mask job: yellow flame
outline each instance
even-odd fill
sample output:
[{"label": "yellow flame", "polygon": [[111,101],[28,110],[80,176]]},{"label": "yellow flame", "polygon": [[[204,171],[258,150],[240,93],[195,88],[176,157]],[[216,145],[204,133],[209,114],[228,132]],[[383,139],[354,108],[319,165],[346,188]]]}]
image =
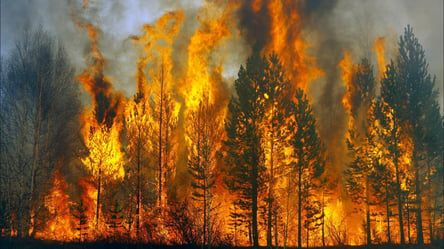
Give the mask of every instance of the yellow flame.
[{"label": "yellow flame", "polygon": [[385,38],[383,37],[378,37],[374,42],[373,50],[376,52],[378,65],[378,78],[381,79],[382,79],[385,72],[386,61],[384,51],[385,53],[385,46],[384,41],[385,43]]}]

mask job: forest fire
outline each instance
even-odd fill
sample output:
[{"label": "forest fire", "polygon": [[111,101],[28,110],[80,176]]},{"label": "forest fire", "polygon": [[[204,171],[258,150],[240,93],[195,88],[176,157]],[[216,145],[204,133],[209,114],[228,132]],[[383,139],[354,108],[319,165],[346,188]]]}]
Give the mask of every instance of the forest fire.
[{"label": "forest fire", "polygon": [[[442,182],[442,111],[436,99],[435,81],[428,72],[425,52],[408,25],[401,37],[396,51],[390,51],[389,40],[379,34],[372,34],[373,48],[355,48],[348,43],[330,40],[326,33],[315,30],[335,3],[281,0],[219,0],[202,2],[193,7],[159,5],[160,12],[141,23],[135,9],[128,11],[139,24],[112,25],[102,20],[104,12],[125,7],[118,5],[109,6],[99,1],[69,1],[70,21],[77,38],[84,39],[83,56],[74,68],[68,62],[68,54],[42,31],[29,38],[15,55],[30,54],[9,61],[1,91],[17,101],[16,105],[1,104],[2,112],[15,113],[17,120],[3,122],[2,149],[1,180],[1,236],[81,243],[100,241],[157,245],[229,246],[274,247],[320,247],[349,245],[435,243],[444,240]],[[108,44],[122,29],[127,29],[121,44]],[[332,102],[337,110],[327,115],[325,110],[332,110]],[[125,52],[109,53],[110,47]],[[123,61],[128,65],[115,65]]]}]

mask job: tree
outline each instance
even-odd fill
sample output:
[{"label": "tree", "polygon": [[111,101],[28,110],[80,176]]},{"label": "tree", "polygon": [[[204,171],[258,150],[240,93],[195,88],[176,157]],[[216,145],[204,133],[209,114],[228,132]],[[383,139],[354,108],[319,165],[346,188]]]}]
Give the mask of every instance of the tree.
[{"label": "tree", "polygon": [[[69,62],[63,46],[40,28],[34,31],[26,30],[21,41],[17,42],[17,46],[11,53],[6,61],[2,77],[1,92],[2,97],[1,104],[1,151],[2,155],[1,166],[2,177],[1,188],[1,200],[6,200],[9,214],[15,213],[12,223],[21,238],[29,236],[31,218],[38,221],[44,217],[39,217],[42,199],[50,188],[46,183],[51,178],[54,171],[56,162],[69,163],[80,148],[78,115],[80,108],[80,103],[77,97],[79,89],[73,80],[73,69]],[[32,237],[38,229],[33,227]],[[40,222],[33,222],[34,227]]]},{"label": "tree", "polygon": [[[323,146],[317,131],[315,119],[308,99],[304,92],[300,89],[297,89],[295,95],[295,100],[291,103],[292,117],[290,125],[293,129],[290,136],[290,142],[292,146],[292,161],[288,181],[288,187],[287,192],[291,193],[292,184],[295,180],[298,196],[297,201],[298,211],[297,215],[298,225],[298,247],[301,248],[302,244],[302,216],[304,190],[308,197],[310,187],[313,183],[314,179],[319,178],[324,170]],[[304,189],[304,184],[309,184]],[[292,179],[294,175],[296,175],[296,179]]]},{"label": "tree", "polygon": [[391,130],[393,122],[390,115],[386,115],[386,113],[390,113],[381,101],[378,99],[372,107],[374,120],[371,121],[376,123],[374,127],[375,134],[374,139],[370,141],[372,146],[377,152],[376,160],[371,178],[374,179],[372,186],[376,199],[385,203],[385,207],[387,228],[386,235],[388,243],[392,243],[391,236],[391,229],[390,220],[393,215],[391,209],[392,203],[397,193],[397,187],[395,179],[395,170],[392,164],[392,156],[389,148],[387,148],[385,141],[390,141],[390,139],[393,134]]},{"label": "tree", "polygon": [[[152,131],[153,121],[150,112],[150,106],[143,92],[139,91],[128,103],[126,109],[125,121],[127,145],[127,151],[129,167],[127,176],[129,185],[135,185],[135,191],[133,192],[131,186],[127,186],[130,188],[130,196],[136,196],[136,238],[139,242],[140,236],[142,202],[144,191],[147,187],[145,183],[150,181],[149,175],[150,164],[149,157],[152,152]],[[147,196],[149,196],[149,192],[145,191]]]},{"label": "tree", "polygon": [[402,100],[404,99],[402,87],[397,79],[398,75],[393,61],[386,67],[386,72],[381,82],[381,95],[382,107],[383,109],[378,119],[382,126],[387,130],[385,138],[383,142],[388,151],[390,160],[393,164],[395,169],[396,187],[396,194],[398,214],[398,219],[400,235],[400,243],[405,244],[403,213],[403,209],[404,201],[401,187],[401,183],[404,179],[402,177],[404,171],[399,161],[402,154],[404,152],[400,146],[400,142],[406,135],[402,129],[402,111],[403,105]]},{"label": "tree", "polygon": [[371,233],[370,206],[372,194],[371,183],[371,176],[376,160],[372,143],[374,139],[373,116],[371,107],[375,97],[375,80],[373,74],[373,68],[369,63],[367,59],[363,59],[360,65],[354,67],[347,87],[347,92],[345,96],[346,101],[350,107],[349,111],[350,115],[348,137],[346,142],[352,161],[345,172],[347,179],[347,187],[352,198],[358,203],[364,202],[365,206],[366,222],[366,232],[367,244],[371,245]]},{"label": "tree", "polygon": [[229,102],[226,124],[227,140],[224,142],[227,147],[227,154],[226,158],[229,168],[227,174],[227,187],[238,195],[241,200],[239,207],[248,212],[249,219],[251,219],[251,224],[253,244],[254,248],[258,248],[258,202],[260,194],[263,190],[264,176],[265,171],[264,162],[264,152],[261,144],[262,136],[260,129],[261,122],[265,111],[265,99],[263,87],[267,84],[267,80],[265,73],[269,66],[267,59],[256,53],[247,60],[246,67],[241,66],[235,84],[236,96],[232,96]]},{"label": "tree", "polygon": [[[272,53],[268,58],[269,64],[266,74],[267,83],[264,85],[265,109],[264,117],[262,122],[261,131],[263,135],[262,142],[267,170],[267,196],[265,201],[267,204],[267,246],[272,247],[272,230],[274,227],[275,237],[275,244],[277,247],[277,213],[278,203],[277,203],[275,186],[286,165],[284,149],[288,147],[288,138],[290,131],[286,124],[290,117],[289,102],[287,99],[291,96],[290,85],[284,73],[283,67],[276,54]],[[274,225],[272,220],[276,221]]]},{"label": "tree", "polygon": [[202,233],[203,237],[202,244],[204,247],[208,242],[208,247],[211,248],[211,227],[212,193],[216,178],[216,172],[217,154],[220,148],[219,143],[222,138],[221,122],[215,118],[217,114],[215,106],[209,103],[209,96],[205,94],[200,102],[197,110],[190,113],[190,124],[188,132],[189,145],[188,146],[188,171],[192,177],[191,186],[193,189],[192,195],[195,200],[202,203],[199,208],[203,215]]},{"label": "tree", "polygon": [[409,141],[412,147],[411,164],[413,170],[414,194],[415,200],[417,242],[420,244],[424,243],[422,219],[423,186],[425,183],[422,179],[424,165],[428,161],[424,159],[429,155],[436,155],[436,150],[428,146],[430,144],[438,144],[433,141],[442,140],[441,129],[436,129],[439,125],[439,106],[436,100],[438,95],[436,89],[434,91],[435,79],[430,76],[424,50],[414,35],[411,27],[407,26],[404,31],[404,35],[400,37],[398,54],[395,61],[390,63],[387,67],[386,73],[381,83],[381,98],[389,110],[392,117],[393,122],[391,150],[396,168],[398,207],[401,235],[401,243],[404,243],[404,233],[402,227],[402,195],[400,187],[399,157],[400,153],[399,143],[403,137]]},{"label": "tree", "polygon": [[96,205],[96,218],[95,225],[96,231],[99,227],[102,201],[104,186],[111,181],[124,178],[123,159],[123,152],[121,151],[120,136],[120,129],[117,124],[110,123],[110,128],[105,124],[98,124],[93,116],[89,116],[90,120],[86,121],[89,126],[89,132],[87,137],[86,144],[89,150],[89,155],[81,160],[88,169],[95,180],[97,192],[96,197],[97,202]]},{"label": "tree", "polygon": [[117,235],[117,231],[123,227],[122,222],[123,220],[122,209],[119,203],[116,199],[113,205],[108,209],[109,213],[108,221],[107,223],[110,229],[111,228],[113,231],[113,237],[114,241],[116,241]]},{"label": "tree", "polygon": [[174,113],[175,103],[169,91],[168,81],[166,79],[166,75],[163,62],[160,67],[160,76],[154,81],[157,81],[159,89],[155,94],[156,98],[151,104],[154,112],[153,116],[155,121],[157,122],[156,133],[157,142],[154,146],[155,150],[157,153],[157,180],[158,194],[157,192],[158,207],[163,208],[163,205],[166,203],[164,199],[167,192],[164,186],[170,178],[173,173],[175,161],[175,156],[173,150],[174,140],[173,142],[174,132],[177,126],[177,118]]},{"label": "tree", "polygon": [[415,36],[411,27],[407,26],[404,31],[404,35],[400,37],[398,55],[396,59],[400,84],[402,84],[405,92],[404,97],[405,128],[407,133],[412,137],[413,149],[412,161],[414,170],[415,194],[415,198],[417,215],[416,219],[417,237],[418,244],[424,244],[422,219],[423,185],[423,172],[421,172],[424,164],[424,158],[428,155],[432,154],[437,150],[427,151],[427,143],[437,144],[429,139],[433,137],[440,139],[432,134],[443,130],[441,129],[433,130],[428,128],[438,128],[440,123],[439,116],[439,104],[437,101],[438,91],[434,89],[435,81],[436,77],[432,78],[428,72],[428,64],[425,57],[425,52]]},{"label": "tree", "polygon": [[83,242],[82,241],[82,237],[83,237],[83,241],[88,234],[87,230],[89,229],[88,222],[88,218],[86,214],[87,208],[84,204],[82,198],[79,203],[73,207],[73,213],[72,213],[75,218],[78,219],[78,223],[76,225],[75,229],[79,231],[79,243]]}]

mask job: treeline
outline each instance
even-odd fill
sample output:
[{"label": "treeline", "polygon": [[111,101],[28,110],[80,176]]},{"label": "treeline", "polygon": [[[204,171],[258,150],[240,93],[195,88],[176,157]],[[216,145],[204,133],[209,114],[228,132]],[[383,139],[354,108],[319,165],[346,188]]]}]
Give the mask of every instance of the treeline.
[{"label": "treeline", "polygon": [[[356,205],[356,213],[363,219],[363,232],[346,230],[342,221],[326,211],[330,200],[339,198],[339,190],[328,174],[328,152],[318,132],[318,125],[309,96],[287,79],[278,55],[254,53],[239,70],[228,104],[220,106],[218,99],[210,89],[185,111],[178,110],[177,98],[168,83],[168,68],[162,62],[153,72],[150,90],[146,90],[145,73],[139,69],[137,94],[124,102],[113,100],[107,92],[97,92],[91,111],[81,111],[78,83],[74,81],[74,72],[61,45],[43,31],[28,33],[2,65],[1,104],[1,236],[53,238],[64,240],[125,240],[163,244],[192,244],[210,247],[223,245],[282,246],[319,246],[347,244],[350,236],[363,237],[362,243],[424,243],[443,239],[443,130],[435,79],[430,76],[423,49],[408,25],[400,39],[398,54],[386,67],[382,78],[375,79],[372,65],[365,59],[358,65],[350,65],[351,73],[344,79],[348,82],[344,103],[349,115],[348,131],[346,138],[350,159],[343,173],[346,193]],[[103,79],[92,73],[92,85],[100,83]],[[56,237],[54,229],[63,229],[63,237]],[[186,145],[182,152],[178,145],[182,140]]]}]

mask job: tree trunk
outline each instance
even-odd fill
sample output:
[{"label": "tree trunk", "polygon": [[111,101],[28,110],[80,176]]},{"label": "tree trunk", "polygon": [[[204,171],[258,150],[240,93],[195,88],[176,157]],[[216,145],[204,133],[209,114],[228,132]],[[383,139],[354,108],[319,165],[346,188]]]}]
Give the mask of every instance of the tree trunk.
[{"label": "tree trunk", "polygon": [[408,239],[408,243],[411,244],[410,222],[410,211],[409,202],[409,198],[407,195],[407,206],[406,204],[407,208],[407,227]]},{"label": "tree trunk", "polygon": [[96,221],[95,228],[97,232],[99,224],[100,208],[100,202],[101,184],[101,173],[102,175],[101,168],[101,161],[98,166],[99,166],[98,176],[97,193],[97,197],[96,214]]},{"label": "tree trunk", "polygon": [[276,249],[279,245],[278,238],[279,233],[278,232],[278,219],[276,211],[274,214],[274,229],[275,243],[274,245]]},{"label": "tree trunk", "polygon": [[290,209],[289,211],[290,202],[290,198],[291,192],[290,190],[292,178],[291,175],[291,168],[290,170],[287,185],[287,191],[286,210],[286,220],[284,226],[284,249],[288,248],[287,247],[288,230],[289,224],[289,215]]},{"label": "tree trunk", "polygon": [[141,130],[140,132],[141,127],[138,127],[138,141],[139,139],[137,146],[137,204],[136,211],[137,215],[136,220],[136,239],[139,244],[140,242],[140,225],[141,197],[141,138]]},{"label": "tree trunk", "polygon": [[368,177],[367,175],[365,180],[366,182],[366,220],[366,229],[367,245],[370,245],[371,243],[371,225],[370,216],[370,212],[369,197],[370,199],[369,182]]},{"label": "tree trunk", "polygon": [[[402,208],[403,202],[401,189],[400,178],[399,166],[398,159],[398,152],[396,151],[395,153],[394,160],[396,179],[396,187],[398,214],[399,225],[400,237],[400,242],[402,245],[405,244],[403,218],[402,212],[403,212]],[[396,136],[394,142],[396,145],[398,140]],[[394,130],[397,130],[395,126]],[[398,150],[398,149],[399,148],[395,149]]]},{"label": "tree trunk", "polygon": [[302,191],[302,169],[301,162],[298,162],[298,234],[297,232],[298,240],[298,248],[300,248],[302,247],[301,234],[302,222],[301,224],[302,202],[302,195],[301,197]]},{"label": "tree trunk", "polygon": [[325,206],[325,200],[324,191],[323,189],[322,196],[322,220],[321,227],[322,233],[321,231],[322,237],[322,246],[325,247],[325,214],[324,210]]},{"label": "tree trunk", "polygon": [[253,246],[256,249],[257,249],[259,245],[258,240],[258,222],[257,218],[258,206],[258,169],[259,165],[258,160],[254,160],[252,167],[253,165],[252,180],[252,196],[251,194],[252,200],[252,226]]},{"label": "tree trunk", "polygon": [[159,128],[158,149],[158,207],[162,207],[162,173],[163,175],[162,168],[162,138],[163,118],[163,93],[164,89],[163,74],[163,63],[162,65],[161,77],[160,84],[160,95],[159,116]]},{"label": "tree trunk", "polygon": [[415,180],[416,190],[415,190],[417,206],[417,216],[416,220],[417,234],[417,243],[420,244],[424,244],[423,232],[422,219],[422,212],[421,201],[422,203],[421,197],[420,178],[419,173],[420,175],[419,169],[417,163],[416,156],[414,156],[415,170]]},{"label": "tree trunk", "polygon": [[388,178],[386,174],[385,178],[385,182],[386,206],[386,210],[387,228],[387,243],[391,244],[390,224],[390,211],[389,207],[388,184]]},{"label": "tree trunk", "polygon": [[[39,89],[38,87],[39,94],[36,105],[37,109],[36,112],[34,128],[34,134],[33,157],[33,161],[31,173],[31,178],[30,193],[26,220],[25,227],[26,235],[29,236],[29,221],[31,220],[31,216],[33,212],[34,193],[35,189],[36,175],[38,161],[39,157],[40,141],[41,117],[42,107],[42,97],[43,79],[40,79],[39,82]],[[37,222],[34,218],[34,224]]]},{"label": "tree trunk", "polygon": [[[273,168],[274,166],[273,159],[274,141],[273,134],[271,138],[270,157],[270,175],[269,179],[268,198],[268,206],[267,235],[267,247],[271,248],[272,246],[272,219],[273,199],[273,187],[274,170]],[[272,130],[272,135],[273,133],[273,128]]]}]

